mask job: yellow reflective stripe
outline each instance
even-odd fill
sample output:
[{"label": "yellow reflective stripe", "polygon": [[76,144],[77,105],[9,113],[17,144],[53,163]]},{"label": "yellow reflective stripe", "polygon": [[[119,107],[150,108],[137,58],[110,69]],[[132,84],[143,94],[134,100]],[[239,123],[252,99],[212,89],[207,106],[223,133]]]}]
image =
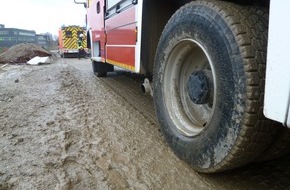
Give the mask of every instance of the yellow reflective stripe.
[{"label": "yellow reflective stripe", "polygon": [[136,67],[132,66],[126,64],[111,60],[107,59],[107,62],[114,65],[127,69],[135,72],[135,68]]},{"label": "yellow reflective stripe", "polygon": [[[67,49],[77,49],[78,47],[77,43],[78,39],[77,31],[78,32],[80,31],[84,33],[84,30],[82,28],[76,27],[67,27],[62,30],[63,36],[63,47]],[[85,35],[84,34],[83,46],[86,47],[87,47],[87,44]],[[72,37],[67,37],[66,35],[66,31],[70,31],[72,35]]]}]

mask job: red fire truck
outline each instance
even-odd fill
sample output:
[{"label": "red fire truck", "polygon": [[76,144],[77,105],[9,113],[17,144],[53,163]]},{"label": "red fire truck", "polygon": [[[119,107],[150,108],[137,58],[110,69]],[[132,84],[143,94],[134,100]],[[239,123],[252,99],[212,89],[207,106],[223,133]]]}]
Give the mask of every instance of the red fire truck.
[{"label": "red fire truck", "polygon": [[290,2],[279,0],[231,0],[218,1],[214,0],[138,0],[88,0],[84,2],[74,1],[79,4],[83,4],[87,10],[87,29],[88,45],[92,51],[92,68],[98,77],[103,77],[114,69],[114,65],[148,76],[142,87],[143,91],[153,94],[156,114],[163,134],[170,146],[177,155],[191,165],[196,171],[209,173],[222,171],[238,167],[257,160],[269,160],[289,151],[290,138],[289,130],[286,126],[290,127],[290,66],[289,62],[290,26]]}]

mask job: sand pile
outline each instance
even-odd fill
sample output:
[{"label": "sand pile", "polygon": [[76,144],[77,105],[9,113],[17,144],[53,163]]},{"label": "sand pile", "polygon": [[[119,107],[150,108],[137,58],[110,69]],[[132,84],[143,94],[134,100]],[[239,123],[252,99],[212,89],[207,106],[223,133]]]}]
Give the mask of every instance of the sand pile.
[{"label": "sand pile", "polygon": [[0,54],[0,63],[25,63],[37,56],[42,57],[50,56],[52,55],[49,51],[42,48],[34,44],[20,44],[13,46]]}]

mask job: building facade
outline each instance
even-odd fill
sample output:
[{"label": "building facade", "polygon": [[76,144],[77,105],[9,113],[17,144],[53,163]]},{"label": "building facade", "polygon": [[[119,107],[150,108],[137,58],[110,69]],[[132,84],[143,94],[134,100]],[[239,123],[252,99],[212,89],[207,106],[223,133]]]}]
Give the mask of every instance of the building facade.
[{"label": "building facade", "polygon": [[47,48],[48,48],[49,44],[49,36],[40,34],[38,36],[34,30],[26,30],[14,28],[5,28],[5,26],[0,24],[0,47],[3,48],[9,48],[15,45],[23,43],[28,43],[37,44],[42,47]]},{"label": "building facade", "polygon": [[50,37],[48,35],[42,34],[37,34],[36,37],[36,44],[44,48],[48,49],[50,44]]}]

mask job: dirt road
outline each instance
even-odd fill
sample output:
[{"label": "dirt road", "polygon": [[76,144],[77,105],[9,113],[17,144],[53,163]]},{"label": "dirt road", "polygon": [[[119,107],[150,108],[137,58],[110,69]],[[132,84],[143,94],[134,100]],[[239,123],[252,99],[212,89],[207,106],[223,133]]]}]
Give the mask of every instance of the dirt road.
[{"label": "dirt road", "polygon": [[59,189],[63,190],[74,189],[136,189],[153,190],[158,189],[175,190],[179,189],[210,190],[227,190],[290,189],[290,155],[271,162],[255,164],[229,172],[210,175],[196,173],[185,163],[178,159],[169,148],[160,132],[154,112],[152,97],[142,95],[140,88],[141,77],[123,72],[110,73],[107,78],[97,78],[93,75],[89,59],[60,59],[51,65],[33,66],[21,65],[17,66],[9,65],[0,69],[0,189]]}]

